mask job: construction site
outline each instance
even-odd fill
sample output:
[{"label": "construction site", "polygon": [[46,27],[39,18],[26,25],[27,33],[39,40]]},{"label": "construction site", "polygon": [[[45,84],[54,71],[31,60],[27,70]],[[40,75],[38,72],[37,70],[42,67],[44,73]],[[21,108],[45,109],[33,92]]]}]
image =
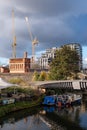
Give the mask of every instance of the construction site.
[{"label": "construction site", "polygon": [[9,73],[27,73],[31,70],[29,69],[33,70],[34,69],[36,65],[34,64],[36,64],[35,57],[35,47],[38,43],[38,41],[36,37],[34,37],[31,31],[29,22],[28,17],[25,17],[25,21],[28,29],[29,37],[31,41],[32,47],[32,57],[30,58],[28,58],[28,53],[26,52],[24,52],[23,58],[17,57],[16,50],[17,44],[16,40],[15,25],[15,19],[14,10],[12,10],[12,32],[13,36],[12,51],[12,58],[9,59]]}]

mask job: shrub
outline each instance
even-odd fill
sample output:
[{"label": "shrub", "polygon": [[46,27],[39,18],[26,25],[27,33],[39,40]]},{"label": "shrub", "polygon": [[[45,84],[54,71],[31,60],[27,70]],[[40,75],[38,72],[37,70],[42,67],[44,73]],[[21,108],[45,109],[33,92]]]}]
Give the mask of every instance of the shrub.
[{"label": "shrub", "polygon": [[39,77],[39,74],[36,70],[33,75],[32,81],[33,80],[34,81],[38,81]]},{"label": "shrub", "polygon": [[24,81],[20,78],[13,78],[9,80],[9,82],[15,84],[19,84],[23,82]]},{"label": "shrub", "polygon": [[39,78],[40,81],[42,81],[46,80],[47,76],[46,72],[45,71],[41,71]]},{"label": "shrub", "polygon": [[55,91],[53,90],[47,90],[46,95],[54,95],[55,93]]}]

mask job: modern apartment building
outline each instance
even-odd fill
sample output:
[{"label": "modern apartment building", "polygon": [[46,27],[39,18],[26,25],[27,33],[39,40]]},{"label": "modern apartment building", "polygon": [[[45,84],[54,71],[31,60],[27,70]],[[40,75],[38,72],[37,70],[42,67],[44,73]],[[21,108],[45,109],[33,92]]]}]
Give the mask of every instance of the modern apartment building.
[{"label": "modern apartment building", "polygon": [[[44,52],[38,60],[38,64],[39,62],[40,69],[49,69],[49,61],[50,63],[55,56],[55,51],[60,49],[61,47],[60,48],[55,47],[47,49],[45,53]],[[78,54],[80,59],[79,62],[79,70],[82,70],[82,48],[80,44],[78,43],[68,43],[70,44],[65,44],[62,46],[66,46],[64,45],[69,46],[72,48],[70,49],[75,49],[76,50]]]},{"label": "modern apartment building", "polygon": [[45,53],[44,52],[38,60],[40,67],[40,69],[49,69],[49,61],[50,63],[55,56],[55,51],[59,49],[60,48],[55,47],[47,49]]}]

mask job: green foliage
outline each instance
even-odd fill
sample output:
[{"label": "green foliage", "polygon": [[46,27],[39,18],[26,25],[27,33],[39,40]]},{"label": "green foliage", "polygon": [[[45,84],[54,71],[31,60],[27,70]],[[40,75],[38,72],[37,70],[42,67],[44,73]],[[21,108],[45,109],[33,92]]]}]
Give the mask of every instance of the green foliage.
[{"label": "green foliage", "polygon": [[15,84],[19,84],[23,82],[24,81],[20,78],[13,78],[9,80],[9,82]]},{"label": "green foliage", "polygon": [[55,91],[50,89],[51,90],[47,90],[46,93],[46,95],[54,95],[55,93]]},{"label": "green foliage", "polygon": [[33,75],[32,81],[33,80],[34,81],[38,81],[39,77],[39,74],[36,70]]},{"label": "green foliage", "polygon": [[6,92],[10,93],[13,93],[15,88],[16,87],[9,87],[4,89],[3,88],[2,93],[8,93]]},{"label": "green foliage", "polygon": [[51,75],[49,71],[46,76],[46,79],[47,81],[51,79]]},{"label": "green foliage", "polygon": [[11,112],[12,112],[24,109],[34,107],[40,105],[40,104],[42,101],[42,97],[39,97],[38,99],[31,102],[29,101],[18,102],[14,104],[11,104],[3,106],[0,107],[0,117],[2,117]]},{"label": "green foliage", "polygon": [[50,78],[54,80],[68,79],[66,78],[70,76],[71,76],[72,73],[76,73],[79,72],[79,57],[76,51],[77,50],[72,49],[71,51],[71,48],[66,46],[63,46],[62,48],[56,51],[56,57],[53,59],[51,64],[50,65]]},{"label": "green foliage", "polygon": [[36,70],[33,75],[33,79],[31,80],[36,81],[43,81],[48,79],[47,74],[45,71],[41,71],[41,73],[38,73]]},{"label": "green foliage", "polygon": [[40,81],[42,81],[46,80],[47,76],[46,72],[45,71],[41,71],[39,78]]},{"label": "green foliage", "polygon": [[[26,88],[16,87],[15,90],[18,94],[24,93],[25,94],[34,95],[35,94],[35,90],[30,87]],[[8,92],[13,93],[14,91],[14,87],[11,87],[7,88],[1,91],[4,93],[6,92],[7,94],[7,92],[10,93]]]}]

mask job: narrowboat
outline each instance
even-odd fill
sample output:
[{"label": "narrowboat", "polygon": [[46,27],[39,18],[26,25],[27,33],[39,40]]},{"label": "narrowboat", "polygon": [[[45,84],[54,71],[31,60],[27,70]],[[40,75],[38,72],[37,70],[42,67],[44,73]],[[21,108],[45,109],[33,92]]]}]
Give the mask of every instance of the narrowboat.
[{"label": "narrowboat", "polygon": [[69,107],[73,105],[74,105],[78,104],[76,105],[81,104],[82,96],[77,94],[68,94],[66,95],[61,95],[57,96],[56,102],[56,106],[59,107]]},{"label": "narrowboat", "polygon": [[71,105],[81,104],[82,98],[82,96],[80,95],[73,94],[72,98]]},{"label": "narrowboat", "polygon": [[51,95],[49,96],[45,96],[44,99],[43,103],[41,104],[50,106],[52,105],[55,105],[56,101],[56,96],[55,95]]},{"label": "narrowboat", "polygon": [[76,104],[79,105],[77,104],[81,104],[82,96],[77,94],[64,94],[62,95],[54,95],[46,96],[44,97],[44,101],[41,103],[44,105],[50,106],[55,105],[55,106],[64,108],[65,107],[69,107]]}]

